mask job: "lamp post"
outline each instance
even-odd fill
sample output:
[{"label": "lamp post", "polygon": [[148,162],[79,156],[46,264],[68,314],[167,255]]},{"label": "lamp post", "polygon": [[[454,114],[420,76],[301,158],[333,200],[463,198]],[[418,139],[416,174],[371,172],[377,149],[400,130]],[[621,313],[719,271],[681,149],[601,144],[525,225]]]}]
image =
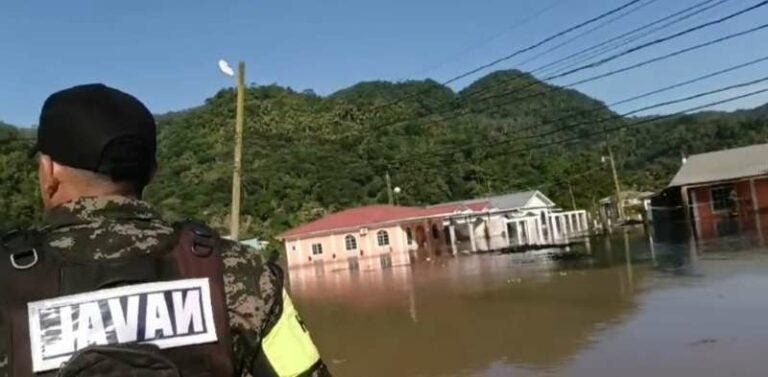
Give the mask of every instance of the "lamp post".
[{"label": "lamp post", "polygon": [[395,187],[393,191],[394,195],[394,197],[395,205],[399,205],[398,195],[402,192],[402,189],[399,187]]},{"label": "lamp post", "polygon": [[[237,95],[236,106],[235,139],[233,175],[231,216],[230,231],[230,238],[235,241],[239,240],[241,188],[242,145],[244,116],[244,86],[245,64],[241,61],[238,65],[236,80]],[[235,73],[228,63],[224,60],[219,60],[219,67],[222,73],[230,77],[234,77]]]}]

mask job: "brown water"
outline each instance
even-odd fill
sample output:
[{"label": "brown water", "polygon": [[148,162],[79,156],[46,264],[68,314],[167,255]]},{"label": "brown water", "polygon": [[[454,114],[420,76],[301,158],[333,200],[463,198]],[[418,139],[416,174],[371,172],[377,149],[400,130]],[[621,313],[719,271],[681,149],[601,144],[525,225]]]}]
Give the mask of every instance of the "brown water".
[{"label": "brown water", "polygon": [[291,292],[325,359],[336,376],[591,376],[768,376],[768,250],[748,238],[731,238],[693,244],[667,244],[650,241],[642,232],[603,239],[593,239],[589,246],[572,250],[582,257],[553,259],[544,252],[510,255],[479,255],[455,258],[443,258],[403,267],[318,273],[313,270],[291,271]]}]

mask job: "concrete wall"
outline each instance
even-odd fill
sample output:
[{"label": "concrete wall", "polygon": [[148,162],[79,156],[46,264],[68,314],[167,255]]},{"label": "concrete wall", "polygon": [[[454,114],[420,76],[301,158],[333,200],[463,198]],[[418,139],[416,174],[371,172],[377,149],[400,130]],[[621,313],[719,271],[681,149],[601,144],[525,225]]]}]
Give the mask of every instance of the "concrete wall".
[{"label": "concrete wall", "polygon": [[[443,218],[434,218],[376,227],[368,227],[366,235],[360,234],[360,229],[292,240],[287,240],[285,244],[288,266],[301,266],[318,262],[331,262],[339,260],[343,261],[351,257],[374,257],[386,254],[402,254],[425,258],[451,252],[448,240],[449,235],[443,229]],[[382,230],[387,232],[389,236],[389,246],[378,246],[377,234]],[[356,238],[357,246],[354,250],[346,250],[345,238],[348,234]],[[312,255],[312,244],[322,244],[323,253],[318,255]],[[407,233],[409,228],[413,236],[412,242],[408,244]],[[437,238],[434,237],[432,230],[433,225],[437,227]]]},{"label": "concrete wall", "polygon": [[[285,244],[288,266],[299,266],[321,261],[345,260],[351,257],[358,257],[375,256],[392,253],[407,253],[405,230],[398,225],[368,228],[366,234],[361,234],[360,230],[337,233],[286,241]],[[387,231],[389,238],[389,246],[378,246],[377,235],[379,231]],[[347,234],[355,237],[357,246],[354,250],[347,250],[345,240]],[[312,244],[322,244],[322,254],[312,255]]]}]

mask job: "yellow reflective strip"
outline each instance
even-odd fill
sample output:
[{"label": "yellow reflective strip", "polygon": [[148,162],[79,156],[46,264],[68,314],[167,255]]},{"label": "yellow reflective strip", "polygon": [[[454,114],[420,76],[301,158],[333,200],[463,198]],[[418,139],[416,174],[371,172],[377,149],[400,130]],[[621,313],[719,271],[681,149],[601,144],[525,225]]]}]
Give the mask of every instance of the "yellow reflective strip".
[{"label": "yellow reflective strip", "polygon": [[280,318],[264,339],[262,344],[263,350],[275,372],[281,377],[297,376],[309,369],[320,360],[319,353],[308,332],[300,322],[298,315],[286,291],[283,289],[283,310]]}]

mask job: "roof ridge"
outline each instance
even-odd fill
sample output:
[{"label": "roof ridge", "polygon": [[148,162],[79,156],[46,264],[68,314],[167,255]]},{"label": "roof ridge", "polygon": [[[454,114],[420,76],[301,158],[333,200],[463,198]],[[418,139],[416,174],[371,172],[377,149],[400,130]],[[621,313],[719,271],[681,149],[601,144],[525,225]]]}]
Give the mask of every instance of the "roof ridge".
[{"label": "roof ridge", "polygon": [[768,147],[768,143],[758,143],[760,144],[755,144],[744,146],[717,150],[699,153],[688,156],[686,157],[689,159],[710,155],[722,153],[730,153],[741,150],[746,149],[765,147]]}]

